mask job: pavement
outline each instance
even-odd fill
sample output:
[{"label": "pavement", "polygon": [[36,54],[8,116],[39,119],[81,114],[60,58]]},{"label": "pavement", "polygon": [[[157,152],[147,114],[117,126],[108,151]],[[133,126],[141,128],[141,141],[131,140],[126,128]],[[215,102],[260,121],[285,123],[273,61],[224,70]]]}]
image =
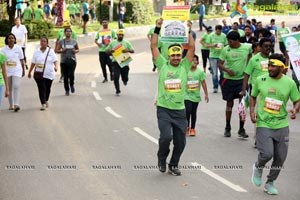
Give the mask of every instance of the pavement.
[{"label": "pavement", "polygon": [[[125,28],[125,39],[130,40],[134,40],[142,38],[147,37],[147,34],[150,28],[154,26],[155,25],[148,25],[144,26],[138,26]],[[259,21],[263,22],[263,24],[267,24],[269,23],[271,18],[275,18],[277,26],[280,26],[280,22],[283,21],[294,21],[298,23],[299,23],[299,16],[290,16],[286,15],[282,16],[272,16],[268,15],[266,16],[249,16],[249,19],[256,18],[258,22]],[[78,35],[78,42],[80,49],[95,46],[94,40],[96,33],[97,32],[91,32],[86,35],[80,34],[82,35]],[[35,50],[39,47],[39,42],[29,42],[27,45],[26,51],[26,55],[28,59],[31,59]],[[222,20],[225,18],[216,18],[214,19],[210,19],[204,20],[204,24],[207,26],[211,26],[213,27],[218,24],[222,25]],[[193,23],[193,29],[198,32],[198,20],[194,20]],[[55,46],[55,39],[51,39],[50,41],[49,39],[49,44],[53,49]],[[230,17],[226,18],[228,22],[228,23],[232,23],[238,20],[238,18],[231,19]]]}]

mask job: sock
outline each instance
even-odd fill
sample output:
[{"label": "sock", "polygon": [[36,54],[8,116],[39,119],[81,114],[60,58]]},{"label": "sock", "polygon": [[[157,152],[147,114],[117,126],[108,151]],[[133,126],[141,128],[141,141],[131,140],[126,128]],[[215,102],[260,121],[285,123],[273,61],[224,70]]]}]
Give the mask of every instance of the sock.
[{"label": "sock", "polygon": [[239,125],[240,129],[239,127],[240,130],[244,128],[244,121],[241,121],[240,119],[240,127]]},{"label": "sock", "polygon": [[230,120],[226,120],[226,129],[231,129]]}]

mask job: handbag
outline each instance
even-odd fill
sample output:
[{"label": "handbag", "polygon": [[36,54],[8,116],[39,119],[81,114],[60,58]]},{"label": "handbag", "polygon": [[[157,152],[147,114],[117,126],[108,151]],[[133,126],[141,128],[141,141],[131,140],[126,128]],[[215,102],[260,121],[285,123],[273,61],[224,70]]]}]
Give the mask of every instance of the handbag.
[{"label": "handbag", "polygon": [[34,75],[34,79],[40,80],[43,79],[43,76],[46,65],[46,60],[47,62],[48,55],[50,51],[50,46],[46,56],[45,61],[43,66],[36,65],[35,68]]}]

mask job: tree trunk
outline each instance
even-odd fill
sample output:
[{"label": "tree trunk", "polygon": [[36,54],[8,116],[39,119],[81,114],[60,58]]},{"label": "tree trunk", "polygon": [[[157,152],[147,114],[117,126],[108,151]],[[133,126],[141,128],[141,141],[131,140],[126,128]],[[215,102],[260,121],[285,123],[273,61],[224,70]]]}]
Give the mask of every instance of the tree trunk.
[{"label": "tree trunk", "polygon": [[13,24],[15,19],[16,7],[16,0],[12,0],[11,3],[11,7],[10,4],[10,0],[6,0],[7,8],[7,12],[9,16],[9,20],[11,24]]},{"label": "tree trunk", "polygon": [[62,25],[64,21],[64,0],[57,0],[57,19],[56,26],[62,26]]}]

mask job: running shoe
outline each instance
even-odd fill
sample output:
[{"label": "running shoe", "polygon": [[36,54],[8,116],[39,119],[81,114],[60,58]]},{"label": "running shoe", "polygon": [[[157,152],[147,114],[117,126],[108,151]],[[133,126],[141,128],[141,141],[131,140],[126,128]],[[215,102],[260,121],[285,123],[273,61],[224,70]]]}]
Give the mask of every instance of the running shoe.
[{"label": "running shoe", "polygon": [[272,195],[278,195],[278,191],[275,186],[274,187],[273,181],[269,181],[271,182],[267,182],[264,187],[264,191],[269,194]]},{"label": "running shoe", "polygon": [[262,178],[261,180],[263,170],[256,167],[254,162],[253,166],[252,179],[251,177],[252,182],[254,185],[259,187],[260,185],[261,187],[262,180]]},{"label": "running shoe", "polygon": [[175,176],[181,176],[182,173],[181,172],[178,168],[178,167],[173,166],[169,166],[169,168],[168,173]]},{"label": "running shoe", "polygon": [[246,132],[244,128],[240,129],[238,132],[238,136],[244,138],[248,138],[249,137],[247,133],[246,135]]},{"label": "running shoe", "polygon": [[192,136],[196,136],[196,132],[195,129],[191,129],[190,132],[190,134],[188,135]]}]

